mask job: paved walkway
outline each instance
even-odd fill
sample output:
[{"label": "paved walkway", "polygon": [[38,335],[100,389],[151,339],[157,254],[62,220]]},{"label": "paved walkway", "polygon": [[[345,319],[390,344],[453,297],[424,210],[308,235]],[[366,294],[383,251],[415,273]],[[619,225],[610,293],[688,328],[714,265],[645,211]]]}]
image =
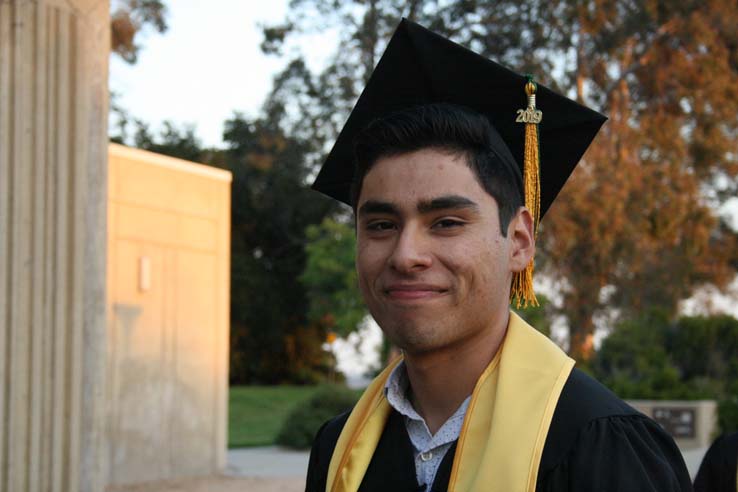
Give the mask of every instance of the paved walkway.
[{"label": "paved walkway", "polygon": [[[310,453],[272,446],[268,447],[233,449],[228,451],[228,465],[222,476],[148,483],[125,487],[110,487],[107,492],[303,492],[305,485],[304,480]],[[685,452],[684,456],[690,475],[694,477],[707,447]]]},{"label": "paved walkway", "polygon": [[690,475],[693,480],[695,477],[700,465],[703,458],[709,446],[707,447],[694,449],[694,450],[685,451],[682,453],[688,470]]},{"label": "paved walkway", "polygon": [[210,477],[150,482],[133,486],[115,487],[108,487],[106,492],[303,492],[305,487],[304,478],[289,478],[234,477],[224,476]]},{"label": "paved walkway", "polygon": [[115,487],[108,487],[107,492],[303,492],[305,487],[305,476],[310,452],[301,452],[272,446],[270,447],[231,449],[228,453],[228,466],[221,476],[150,482],[133,486]]},{"label": "paved walkway", "polygon": [[229,476],[240,477],[248,476],[257,477],[299,477],[304,479],[307,469],[309,457],[309,451],[296,451],[274,446],[267,447],[232,449],[228,451],[228,464],[225,474]]}]

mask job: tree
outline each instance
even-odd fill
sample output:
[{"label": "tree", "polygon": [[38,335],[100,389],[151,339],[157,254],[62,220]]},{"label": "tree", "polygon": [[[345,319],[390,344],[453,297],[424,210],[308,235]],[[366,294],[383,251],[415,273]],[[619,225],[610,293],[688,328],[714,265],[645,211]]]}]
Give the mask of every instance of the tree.
[{"label": "tree", "polygon": [[355,233],[352,227],[330,218],[325,218],[321,224],[308,226],[306,233],[307,242],[306,246],[307,260],[299,281],[306,287],[310,306],[309,311],[309,320],[314,323],[319,323],[339,335],[345,336],[354,331],[368,314],[362,300],[358,285],[357,273],[354,265],[355,251]]},{"label": "tree", "polygon": [[591,368],[597,378],[622,398],[641,399],[682,399],[697,398],[709,395],[697,394],[681,380],[679,368],[675,364],[666,347],[666,338],[669,327],[669,320],[667,314],[658,310],[653,310],[637,319],[621,322],[610,336],[606,338],[591,361]]},{"label": "tree", "polygon": [[511,308],[529,324],[543,334],[549,337],[551,336],[551,322],[552,316],[551,312],[553,308],[548,298],[542,294],[538,294],[537,297],[539,304],[538,306],[530,306],[527,308],[516,309],[514,305],[516,303],[511,303]]},{"label": "tree", "polygon": [[[703,191],[708,188],[715,198],[734,184],[722,186],[720,176],[736,177],[736,149],[735,82],[738,71],[738,46],[735,32],[724,23],[729,19],[738,19],[738,10],[729,2],[714,1],[703,3],[662,2],[640,6],[623,1],[604,5],[592,12],[574,8],[567,17],[578,32],[573,43],[577,56],[568,81],[577,87],[576,98],[598,104],[612,119],[560,198],[545,226],[543,246],[552,269],[566,277],[569,287],[564,294],[564,307],[571,329],[572,352],[583,359],[589,355],[583,348],[594,329],[593,316],[611,306],[619,309],[625,318],[653,307],[674,314],[679,300],[689,296],[695,286],[708,281],[723,287],[735,274],[735,234],[717,218]],[[722,113],[726,103],[732,113]],[[604,297],[605,287],[612,293]]]},{"label": "tree", "polygon": [[118,54],[122,59],[131,64],[136,62],[140,46],[136,42],[136,36],[150,26],[160,33],[164,33],[168,27],[166,21],[167,10],[162,0],[120,0],[112,3],[113,12],[111,16],[111,52]]},{"label": "tree", "polygon": [[[116,54],[129,64],[134,64],[141,47],[135,41],[137,35],[152,26],[158,33],[164,33],[168,27],[166,21],[167,10],[162,0],[114,0],[111,4],[111,53]],[[114,117],[114,122],[109,128],[109,137],[110,141],[123,144],[128,140],[128,125],[133,122],[140,131],[146,125],[138,119],[134,121],[130,114],[119,104],[118,99],[119,95],[111,91],[109,114]],[[148,127],[146,127],[144,133],[148,133]]]},{"label": "tree", "polygon": [[315,382],[331,368],[330,356],[322,350],[325,328],[308,320],[309,305],[305,289],[298,279],[306,266],[306,226],[318,223],[336,207],[329,199],[320,197],[307,186],[308,171],[303,160],[306,144],[297,139],[288,137],[267,119],[250,122],[237,113],[225,126],[226,157],[227,167],[233,174],[232,206],[231,381],[237,383]]},{"label": "tree", "polygon": [[132,140],[135,147],[196,162],[200,162],[204,160],[205,151],[196,135],[194,126],[190,125],[185,125],[182,129],[178,128],[175,124],[169,121],[165,121],[163,125],[164,127],[159,134],[158,138],[154,138],[149,130],[149,126],[140,120],[136,120],[136,130]]},{"label": "tree", "polygon": [[[203,147],[193,125],[178,125],[170,121],[164,121],[162,129],[157,133],[152,132],[148,124],[137,118],[132,119],[125,110],[120,109],[125,119],[119,121],[118,133],[109,137],[112,142],[118,143],[186,160],[202,163],[221,168],[226,168],[227,164],[224,151],[220,149]],[[128,126],[132,122],[134,129],[132,133],[128,131]]]},{"label": "tree", "polygon": [[729,316],[695,317],[684,317],[672,322],[664,311],[652,310],[641,317],[623,322],[604,342],[591,361],[591,367],[595,375],[605,384],[623,398],[653,399],[717,399],[719,406],[718,424],[722,432],[738,430],[738,400],[736,396],[738,376],[738,320]]},{"label": "tree", "polygon": [[561,280],[563,301],[560,310],[569,324],[571,354],[580,360],[589,358],[595,316],[614,308],[624,319],[653,306],[674,315],[678,301],[706,282],[722,287],[734,276],[738,261],[736,234],[714,212],[726,197],[733,196],[738,188],[738,31],[738,8],[729,0],[640,2],[595,0],[583,3],[570,0],[515,2],[396,0],[349,1],[295,0],[284,24],[265,28],[264,51],[276,53],[291,35],[338,27],[340,48],[322,74],[312,74],[298,57],[276,81],[274,90],[267,104],[286,132],[311,142],[311,163],[318,163],[349,112],[401,15],[417,21],[519,71],[535,73],[539,81],[555,89],[568,88],[569,95],[610,115],[610,120],[542,224],[539,270]]},{"label": "tree", "polygon": [[738,320],[730,316],[721,315],[706,317],[701,316],[681,318],[673,324],[667,335],[666,346],[679,367],[682,380],[688,381],[706,397],[718,399],[718,425],[722,432],[738,432]]}]

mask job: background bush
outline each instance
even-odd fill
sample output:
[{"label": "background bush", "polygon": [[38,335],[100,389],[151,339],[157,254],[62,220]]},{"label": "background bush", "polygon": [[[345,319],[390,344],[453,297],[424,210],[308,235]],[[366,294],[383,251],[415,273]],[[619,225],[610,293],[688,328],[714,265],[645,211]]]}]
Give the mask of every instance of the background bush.
[{"label": "background bush", "polygon": [[358,400],[361,392],[352,390],[341,386],[327,386],[320,388],[306,403],[298,404],[287,416],[277,437],[277,444],[298,449],[305,449],[310,448],[314,437],[321,425],[331,418],[351,409]]},{"label": "background bush", "polygon": [[618,325],[612,334],[605,339],[593,359],[591,368],[594,376],[624,399],[681,399],[686,400],[713,399],[718,401],[718,426],[721,433],[738,430],[738,320],[729,316],[685,317],[672,321],[664,313],[652,311],[637,319],[624,322]]}]

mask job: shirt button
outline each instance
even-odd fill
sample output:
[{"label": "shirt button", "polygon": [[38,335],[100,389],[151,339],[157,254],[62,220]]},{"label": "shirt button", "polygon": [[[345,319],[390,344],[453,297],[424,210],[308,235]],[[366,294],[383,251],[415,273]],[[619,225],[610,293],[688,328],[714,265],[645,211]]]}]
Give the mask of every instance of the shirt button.
[{"label": "shirt button", "polygon": [[430,452],[421,453],[420,456],[422,461],[425,462],[429,461],[433,457],[433,453],[429,451]]}]

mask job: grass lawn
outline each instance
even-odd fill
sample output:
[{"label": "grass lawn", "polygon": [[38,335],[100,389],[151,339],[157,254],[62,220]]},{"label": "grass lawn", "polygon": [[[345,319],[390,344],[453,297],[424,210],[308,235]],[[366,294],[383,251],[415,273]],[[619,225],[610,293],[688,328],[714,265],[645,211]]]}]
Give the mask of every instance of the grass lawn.
[{"label": "grass lawn", "polygon": [[240,447],[273,445],[284,419],[293,407],[307,400],[317,388],[316,386],[232,386],[229,390],[229,414],[228,447]]}]

